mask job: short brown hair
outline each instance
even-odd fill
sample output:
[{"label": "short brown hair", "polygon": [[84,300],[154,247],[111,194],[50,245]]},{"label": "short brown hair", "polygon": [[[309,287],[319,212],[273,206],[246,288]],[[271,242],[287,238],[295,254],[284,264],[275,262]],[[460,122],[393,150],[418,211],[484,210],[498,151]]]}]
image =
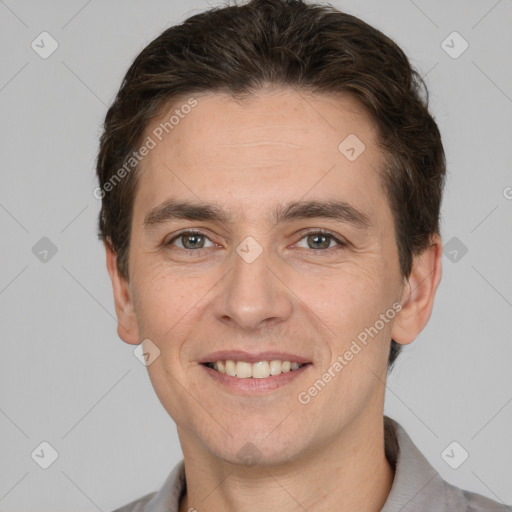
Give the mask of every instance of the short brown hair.
[{"label": "short brown hair", "polygon": [[[413,255],[420,253],[430,245],[432,234],[439,234],[439,214],[445,175],[445,156],[438,127],[428,111],[428,93],[422,78],[411,66],[405,54],[390,38],[356,17],[339,11],[333,7],[306,3],[301,0],[252,0],[243,5],[217,7],[191,17],[179,25],[170,27],[143,49],[127,71],[115,100],[107,112],[97,158],[97,172],[102,203],[98,225],[98,236],[116,252],[118,270],[128,280],[128,256],[134,199],[137,188],[137,165],[114,183],[115,176],[137,149],[149,121],[174,99],[195,93],[210,92],[229,93],[235,98],[250,95],[268,85],[290,87],[297,90],[325,94],[348,94],[357,99],[378,128],[379,143],[387,163],[382,171],[383,185],[393,214],[400,267],[404,277],[410,276]],[[392,339],[388,365],[390,369],[402,347]]]}]

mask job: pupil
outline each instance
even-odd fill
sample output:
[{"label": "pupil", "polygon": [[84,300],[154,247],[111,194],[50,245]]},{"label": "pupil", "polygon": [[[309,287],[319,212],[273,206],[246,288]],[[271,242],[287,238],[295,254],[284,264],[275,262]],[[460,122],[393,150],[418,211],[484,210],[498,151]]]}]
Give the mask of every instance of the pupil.
[{"label": "pupil", "polygon": [[[310,235],[309,238],[310,241],[315,240],[322,239],[324,239],[324,241],[320,246],[312,247],[315,248],[328,248],[329,244],[329,240],[327,236],[323,235]],[[313,243],[313,245],[316,243],[313,241],[312,245]]]},{"label": "pupil", "polygon": [[[199,246],[197,245],[196,245],[199,238],[199,241],[201,241],[202,235],[194,234],[196,235],[186,235],[185,237],[186,243],[184,244],[186,248],[191,248],[186,245],[192,245],[191,249],[192,248]],[[189,240],[190,242],[192,239],[192,244],[189,244]]]}]

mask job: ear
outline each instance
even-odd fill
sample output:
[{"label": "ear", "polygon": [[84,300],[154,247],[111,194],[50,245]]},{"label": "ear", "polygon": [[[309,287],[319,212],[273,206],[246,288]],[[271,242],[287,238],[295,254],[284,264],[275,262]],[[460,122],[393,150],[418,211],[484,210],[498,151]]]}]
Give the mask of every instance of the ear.
[{"label": "ear", "polygon": [[114,296],[115,308],[118,321],[117,332],[119,337],[126,343],[135,345],[140,343],[138,328],[130,288],[128,282],[119,272],[117,265],[117,255],[113,250],[109,242],[104,242],[106,253],[106,266],[112,282]]},{"label": "ear", "polygon": [[439,235],[434,235],[431,240],[431,245],[420,254],[413,257],[412,270],[403,291],[401,300],[402,308],[397,316],[391,332],[392,339],[403,345],[411,343],[423,329],[430,318],[433,307],[434,299],[442,274],[442,243]]}]

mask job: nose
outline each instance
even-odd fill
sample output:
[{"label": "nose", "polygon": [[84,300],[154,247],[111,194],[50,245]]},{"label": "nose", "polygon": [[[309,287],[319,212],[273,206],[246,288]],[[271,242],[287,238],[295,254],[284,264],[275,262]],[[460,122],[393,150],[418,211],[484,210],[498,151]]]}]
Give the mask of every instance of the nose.
[{"label": "nose", "polygon": [[233,253],[233,266],[222,281],[222,286],[216,299],[214,307],[215,316],[219,321],[232,324],[243,330],[256,330],[285,321],[290,317],[293,307],[291,297],[292,293],[279,277],[279,273],[268,257],[268,251],[264,250],[252,263],[247,261],[237,253]]}]

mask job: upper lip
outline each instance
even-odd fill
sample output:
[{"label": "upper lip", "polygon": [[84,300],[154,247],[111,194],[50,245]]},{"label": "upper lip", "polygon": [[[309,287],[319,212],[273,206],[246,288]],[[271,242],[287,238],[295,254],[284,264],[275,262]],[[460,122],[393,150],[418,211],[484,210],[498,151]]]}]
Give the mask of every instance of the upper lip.
[{"label": "upper lip", "polygon": [[255,353],[251,353],[240,350],[223,350],[211,353],[199,359],[199,363],[203,363],[229,360],[250,362],[251,363],[255,363],[261,361],[266,361],[277,360],[295,362],[303,364],[303,363],[307,363],[311,362],[307,359],[298,355],[276,351],[268,351]]}]

